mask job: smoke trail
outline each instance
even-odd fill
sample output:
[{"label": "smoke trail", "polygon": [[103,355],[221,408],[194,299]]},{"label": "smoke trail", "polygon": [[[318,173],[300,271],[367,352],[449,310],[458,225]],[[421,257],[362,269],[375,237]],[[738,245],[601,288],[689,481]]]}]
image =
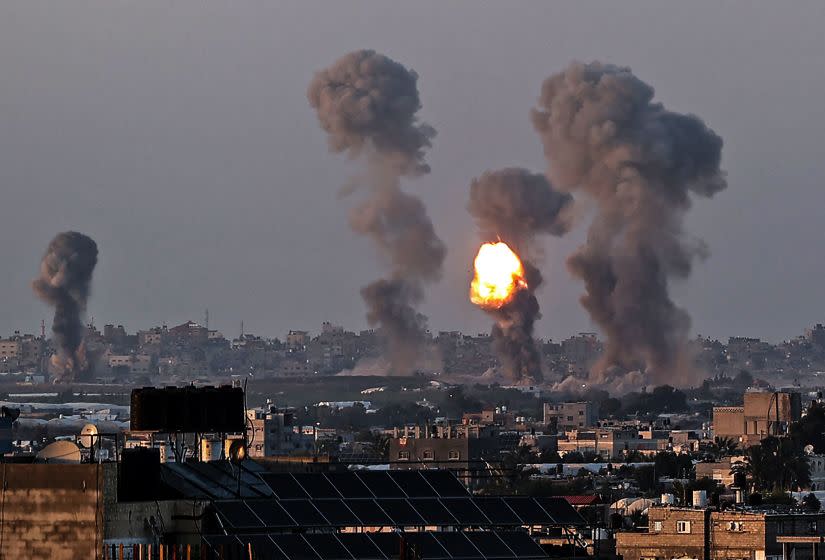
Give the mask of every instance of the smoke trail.
[{"label": "smoke trail", "polygon": [[526,288],[518,290],[510,300],[499,308],[484,308],[496,321],[492,331],[494,348],[508,375],[515,382],[531,381],[540,382],[543,378],[540,355],[533,339],[533,325],[540,316],[539,304],[534,294],[543,281],[540,272],[529,260],[536,250],[533,246],[535,238],[538,234],[562,235],[570,228],[572,197],[553,188],[545,176],[518,167],[486,172],[472,182],[468,210],[474,218],[484,242],[502,240],[518,254],[525,270]]},{"label": "smoke trail", "polygon": [[57,235],[50,243],[41,263],[40,274],[32,283],[33,290],[38,297],[55,308],[55,313],[52,329],[59,353],[52,357],[52,362],[58,372],[58,381],[71,381],[75,375],[88,369],[83,344],[83,327],[81,318],[86,306],[93,271],[96,265],[98,252],[96,243],[90,238],[78,232],[68,231]]},{"label": "smoke trail", "polygon": [[353,230],[372,239],[387,258],[391,268],[389,278],[379,280],[363,288],[361,294],[367,305],[369,324],[379,325],[387,340],[390,363],[394,373],[407,373],[413,370],[425,338],[426,318],[415,310],[423,295],[423,283],[439,279],[446,250],[434,229],[421,200],[401,190],[399,179],[429,173],[429,167],[424,160],[425,150],[430,146],[436,130],[418,121],[417,113],[421,106],[417,86],[417,74],[385,56],[370,50],[359,50],[346,55],[327,68],[317,73],[309,86],[307,96],[312,107],[316,110],[320,125],[327,132],[330,151],[347,153],[352,158],[363,158],[368,165],[364,181],[368,197],[350,213],[350,224]]},{"label": "smoke trail", "polygon": [[533,125],[540,135],[549,164],[549,178],[564,191],[581,192],[596,202],[596,214],[590,226],[586,243],[567,259],[571,273],[584,281],[586,291],[580,301],[608,338],[604,354],[594,368],[595,380],[609,383],[631,370],[641,370],[648,382],[690,383],[694,374],[686,348],[690,319],[688,313],[673,303],[668,291],[669,280],[689,277],[694,259],[706,255],[706,246],[683,233],[683,217],[691,205],[690,195],[710,197],[726,188],[725,174],[720,170],[722,140],[696,116],[673,113],[653,101],[654,89],[633,75],[630,69],[596,62],[589,64],[573,63],[563,72],[549,77],[543,85],[537,108],[532,111]]}]

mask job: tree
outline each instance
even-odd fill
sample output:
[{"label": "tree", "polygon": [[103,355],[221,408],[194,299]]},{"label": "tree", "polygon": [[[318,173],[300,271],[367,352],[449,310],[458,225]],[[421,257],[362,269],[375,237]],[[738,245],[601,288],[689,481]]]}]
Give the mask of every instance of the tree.
[{"label": "tree", "polygon": [[802,499],[802,504],[803,508],[809,511],[814,512],[819,512],[821,508],[821,503],[814,493],[810,493]]},{"label": "tree", "polygon": [[796,442],[797,446],[801,449],[808,445],[813,445],[815,453],[825,453],[825,405],[820,403],[814,402],[807,411],[805,416],[799,421],[791,425],[791,436]]},{"label": "tree", "polygon": [[779,438],[771,436],[764,439],[760,445],[751,446],[745,450],[744,459],[735,463],[730,471],[735,474],[740,473],[746,475],[752,486],[755,490],[764,492],[785,491],[810,485],[810,473],[807,459],[791,438]]}]

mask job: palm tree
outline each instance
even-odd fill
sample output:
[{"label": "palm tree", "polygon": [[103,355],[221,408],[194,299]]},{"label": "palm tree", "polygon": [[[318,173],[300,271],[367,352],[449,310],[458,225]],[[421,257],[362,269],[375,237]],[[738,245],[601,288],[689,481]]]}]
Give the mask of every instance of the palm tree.
[{"label": "palm tree", "polygon": [[738,451],[738,440],[728,436],[717,436],[714,441],[715,446],[718,452],[720,458],[732,455]]},{"label": "palm tree", "polygon": [[766,438],[758,445],[748,447],[745,451],[743,460],[734,463],[731,470],[733,474],[740,473],[746,475],[753,489],[759,491],[784,491],[807,486],[810,482],[810,474],[808,462],[804,455],[789,438],[777,438],[772,436]]}]

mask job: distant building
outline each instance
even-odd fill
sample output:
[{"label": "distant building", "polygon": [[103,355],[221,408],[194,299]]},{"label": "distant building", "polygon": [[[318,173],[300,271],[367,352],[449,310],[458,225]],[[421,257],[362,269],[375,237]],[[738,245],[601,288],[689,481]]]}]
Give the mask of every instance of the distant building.
[{"label": "distant building", "polygon": [[490,464],[500,461],[503,451],[515,449],[520,440],[520,435],[503,432],[495,426],[459,425],[461,426],[406,427],[402,430],[396,429],[390,441],[389,458],[392,469],[429,469],[434,468],[450,470],[470,486],[476,486],[481,480],[478,475],[488,470]]},{"label": "distant building", "polygon": [[596,426],[598,419],[598,408],[595,403],[583,401],[579,402],[551,403],[544,403],[543,408],[544,426],[555,426],[559,432],[592,427]]},{"label": "distant building", "polygon": [[697,480],[704,478],[711,479],[727,487],[733,486],[734,478],[731,470],[733,464],[742,459],[742,457],[722,457],[719,461],[711,462],[700,462],[695,465],[695,475]]},{"label": "distant building", "polygon": [[286,339],[287,349],[291,351],[304,351],[311,338],[307,331],[294,330],[290,330],[287,335]]},{"label": "distant building", "polygon": [[558,451],[562,456],[568,453],[577,452],[584,454],[594,454],[606,459],[617,458],[631,452],[637,452],[643,455],[654,455],[661,451],[668,450],[671,444],[667,437],[659,438],[642,438],[637,428],[630,427],[579,429],[572,430],[559,437],[558,444]]},{"label": "distant building", "polygon": [[744,446],[757,444],[770,435],[781,435],[786,434],[790,424],[800,419],[802,410],[801,397],[800,393],[782,392],[761,392],[749,391],[744,394],[744,406],[724,407],[713,407],[713,429],[714,437],[732,438]]}]

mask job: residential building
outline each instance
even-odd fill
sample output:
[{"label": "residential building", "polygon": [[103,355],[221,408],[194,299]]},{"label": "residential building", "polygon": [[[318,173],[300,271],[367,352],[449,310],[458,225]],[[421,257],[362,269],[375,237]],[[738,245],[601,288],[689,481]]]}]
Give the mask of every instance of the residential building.
[{"label": "residential building", "polygon": [[548,403],[544,403],[543,408],[544,426],[555,426],[558,431],[562,432],[577,429],[588,428],[596,426],[598,419],[598,408],[596,404],[592,402],[579,401],[581,402]]},{"label": "residential building", "polygon": [[787,433],[788,428],[791,423],[800,419],[802,409],[801,394],[793,392],[765,392],[749,391],[744,394],[744,406],[722,407],[713,407],[713,431],[715,437],[731,438],[737,441],[743,446],[758,444],[761,440],[770,435],[781,435]]},{"label": "residential building", "polygon": [[620,532],[616,534],[616,553],[625,560],[689,558],[712,560],[746,559],[751,560],[769,560],[781,557],[802,560],[819,557],[811,554],[825,538],[825,514],[814,514],[765,510],[738,510],[714,511],[704,508],[687,508],[667,506],[653,506],[648,509],[648,532]]},{"label": "residential building", "polygon": [[558,451],[562,456],[571,452],[578,452],[584,454],[595,454],[607,459],[616,458],[631,452],[638,452],[644,455],[654,455],[669,448],[670,443],[667,438],[645,439],[640,436],[638,429],[630,427],[604,427],[599,428],[580,430],[572,430],[559,437],[558,444]]}]

